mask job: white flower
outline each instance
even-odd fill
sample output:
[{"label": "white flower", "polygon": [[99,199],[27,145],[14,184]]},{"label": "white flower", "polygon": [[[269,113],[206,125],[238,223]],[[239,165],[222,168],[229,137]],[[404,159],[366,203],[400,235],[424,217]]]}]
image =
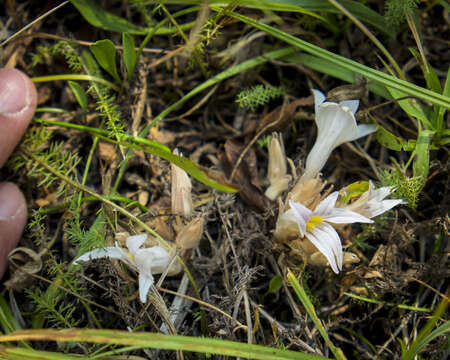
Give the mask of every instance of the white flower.
[{"label": "white flower", "polygon": [[159,246],[155,246],[148,248],[140,249],[147,237],[146,233],[127,237],[126,244],[128,251],[124,250],[116,243],[116,246],[95,249],[80,256],[73,264],[77,264],[81,261],[88,261],[105,257],[112,259],[117,259],[124,262],[139,274],[139,296],[142,303],[146,302],[148,292],[150,288],[154,283],[153,274],[159,274],[165,271],[170,264],[171,258],[167,250]]},{"label": "white flower", "polygon": [[358,213],[369,218],[375,217],[391,209],[396,206],[404,203],[403,199],[391,199],[385,200],[383,199],[393,192],[393,187],[382,187],[378,189],[375,189],[373,184],[370,180],[369,185],[369,189],[360,196],[359,199],[348,205],[345,208]]},{"label": "white flower", "polygon": [[355,115],[359,105],[359,100],[349,100],[338,103],[330,102],[325,102],[326,97],[323,93],[317,90],[313,90],[315,105],[315,121],[318,128],[318,132],[315,144],[307,157],[304,178],[313,178],[317,176],[325,164],[334,149],[343,143],[355,140],[376,131],[377,125],[357,125]]},{"label": "white flower", "polygon": [[299,203],[291,200],[289,202],[291,208],[281,216],[281,221],[284,216],[284,221],[295,221],[298,227],[301,237],[305,237],[325,256],[334,272],[339,273],[343,265],[343,252],[340,238],[338,234],[331,224],[346,224],[359,222],[362,223],[372,223],[373,221],[368,218],[350,210],[342,208],[336,208],[335,206],[338,196],[338,192],[334,192],[321,201],[314,211]]}]

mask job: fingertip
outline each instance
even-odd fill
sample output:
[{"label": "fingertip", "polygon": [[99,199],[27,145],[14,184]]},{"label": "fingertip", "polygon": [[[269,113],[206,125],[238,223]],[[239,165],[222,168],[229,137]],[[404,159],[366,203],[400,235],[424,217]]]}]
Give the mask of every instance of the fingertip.
[{"label": "fingertip", "polygon": [[0,183],[0,278],[2,277],[6,269],[8,261],[8,254],[17,246],[26,223],[27,217],[27,210],[25,198],[17,186],[9,182]]},{"label": "fingertip", "polygon": [[25,131],[31,120],[37,105],[37,91],[31,79],[22,72],[13,68],[4,68],[0,70],[0,162],[0,166],[2,166],[17,144]]}]

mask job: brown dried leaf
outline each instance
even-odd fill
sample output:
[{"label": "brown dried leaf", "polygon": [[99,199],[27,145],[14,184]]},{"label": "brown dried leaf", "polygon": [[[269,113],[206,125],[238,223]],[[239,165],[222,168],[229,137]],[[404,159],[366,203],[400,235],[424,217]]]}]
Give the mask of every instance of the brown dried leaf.
[{"label": "brown dried leaf", "polygon": [[12,276],[9,280],[5,282],[5,286],[10,289],[13,289],[19,291],[30,285],[29,284],[32,279],[31,275],[39,272],[42,268],[42,262],[41,255],[37,253],[31,249],[23,247],[18,247],[10,252],[8,256],[8,260],[10,264],[12,272]]},{"label": "brown dried leaf", "polygon": [[[269,199],[264,195],[259,182],[256,159],[256,155],[252,149],[250,149],[242,160],[234,175],[233,184],[238,184],[240,188],[239,196],[241,197],[243,201],[263,212],[272,207],[275,207],[275,203]],[[229,139],[225,144],[223,150],[219,151],[218,156],[228,177],[230,176],[233,169],[245,147],[245,146],[237,142],[237,140]]]},{"label": "brown dried leaf", "polygon": [[312,97],[303,98],[297,99],[292,102],[288,104],[284,104],[279,106],[269,113],[259,122],[258,126],[255,130],[256,134],[267,126],[274,123],[266,129],[262,135],[268,135],[274,132],[282,132],[291,126],[291,122],[299,106],[308,106],[313,105]]},{"label": "brown dried leaf", "polygon": [[112,144],[103,142],[99,142],[98,146],[99,150],[99,154],[101,159],[109,163],[113,162],[117,157],[116,147]]}]

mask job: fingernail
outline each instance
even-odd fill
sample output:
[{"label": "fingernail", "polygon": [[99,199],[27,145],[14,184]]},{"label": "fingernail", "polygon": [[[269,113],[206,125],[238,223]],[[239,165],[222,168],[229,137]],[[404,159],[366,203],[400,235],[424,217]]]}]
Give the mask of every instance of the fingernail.
[{"label": "fingernail", "polygon": [[18,196],[18,190],[16,186],[11,183],[4,182],[6,183],[0,183],[0,221],[8,221],[13,219],[19,215],[26,210],[23,199],[23,195]]},{"label": "fingernail", "polygon": [[30,106],[32,102],[32,89],[24,74],[18,70],[11,68],[4,68],[0,70],[0,115],[7,117],[16,117],[25,112]]}]

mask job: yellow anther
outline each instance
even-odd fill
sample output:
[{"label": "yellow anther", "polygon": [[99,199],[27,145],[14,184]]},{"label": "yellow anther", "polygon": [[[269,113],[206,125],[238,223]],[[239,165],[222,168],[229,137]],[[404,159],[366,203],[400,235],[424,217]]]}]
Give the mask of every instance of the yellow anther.
[{"label": "yellow anther", "polygon": [[312,216],[308,222],[306,223],[306,227],[307,231],[309,231],[313,229],[316,225],[324,221],[323,220],[320,216]]}]

